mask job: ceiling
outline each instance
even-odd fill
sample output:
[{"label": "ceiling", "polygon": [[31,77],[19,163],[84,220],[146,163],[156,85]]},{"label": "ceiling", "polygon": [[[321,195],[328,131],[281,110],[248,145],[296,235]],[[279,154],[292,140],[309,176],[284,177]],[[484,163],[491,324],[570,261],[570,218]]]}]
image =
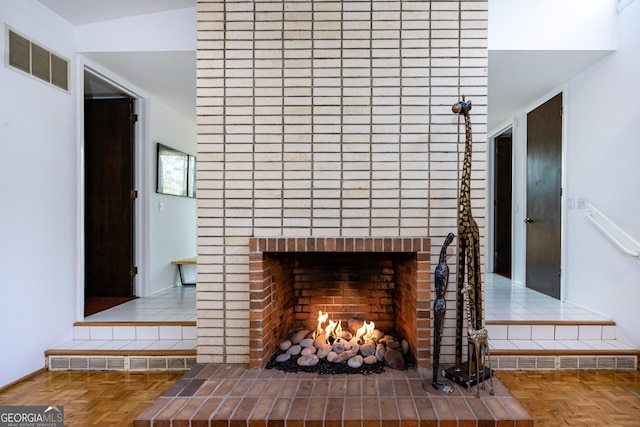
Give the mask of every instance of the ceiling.
[{"label": "ceiling", "polygon": [[533,107],[532,104],[559,87],[584,70],[611,53],[610,51],[524,51],[490,50],[489,55],[488,90],[488,128],[490,132],[497,131],[499,127],[512,120],[514,113]]},{"label": "ceiling", "polygon": [[183,115],[195,122],[196,112],[196,51],[178,51],[176,52],[105,52],[83,53],[87,58],[111,71],[153,96]]},{"label": "ceiling", "polygon": [[[510,121],[514,113],[525,109],[541,97],[553,90],[610,53],[605,51],[521,51],[489,50],[488,107],[488,131],[491,132]],[[88,58],[122,77],[149,94],[161,99],[172,108],[195,121],[196,85],[196,52],[110,52],[106,53],[85,53]],[[137,15],[194,7],[197,0],[38,0],[74,25],[80,25]]]},{"label": "ceiling", "polygon": [[74,25],[81,25],[133,16],[179,9],[196,6],[196,0],[38,0],[43,4],[61,16]]}]

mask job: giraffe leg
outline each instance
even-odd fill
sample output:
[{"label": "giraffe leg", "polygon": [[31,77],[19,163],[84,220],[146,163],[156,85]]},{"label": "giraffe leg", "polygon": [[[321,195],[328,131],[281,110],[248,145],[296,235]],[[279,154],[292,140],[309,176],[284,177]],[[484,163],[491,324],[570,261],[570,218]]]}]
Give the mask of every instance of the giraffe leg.
[{"label": "giraffe leg", "polygon": [[[486,353],[486,348],[482,339],[479,343],[478,367],[479,373],[481,372],[483,373],[482,380],[481,389],[484,390],[486,389],[484,374],[484,370]],[[478,380],[480,385],[480,378],[478,375]]]},{"label": "giraffe leg", "polygon": [[475,313],[476,324],[475,328],[479,330],[483,328],[482,290],[481,271],[480,257],[479,236],[476,228],[473,238],[472,236],[473,243],[472,252],[472,264],[469,268],[473,271],[474,281],[473,287],[474,289],[475,305],[474,309]]},{"label": "giraffe leg", "polygon": [[491,350],[489,350],[489,339],[488,337],[485,346],[486,356],[488,361],[489,367],[489,393],[492,397],[495,393],[493,390],[493,372],[491,369]]},{"label": "giraffe leg", "polygon": [[[476,362],[475,366],[476,372],[476,397],[480,397],[480,368],[479,366],[480,364]],[[480,342],[477,338],[474,343],[476,356],[476,358],[478,361],[480,357],[481,345],[480,347]]]},{"label": "giraffe leg", "polygon": [[464,305],[462,292],[461,292],[464,287],[464,281],[466,261],[466,253],[467,249],[466,244],[466,236],[463,235],[464,231],[461,232],[463,233],[458,236],[459,242],[457,281],[456,298],[456,335],[455,339],[456,347],[455,363],[457,369],[460,369],[462,365],[462,357],[464,322]]},{"label": "giraffe leg", "polygon": [[476,222],[471,218],[470,220],[471,224],[468,240],[467,265],[468,277],[468,282],[470,289],[469,295],[473,303],[471,307],[475,324],[473,327],[477,330],[482,329],[482,302],[480,252],[479,243],[479,234]]},{"label": "giraffe leg", "polygon": [[[473,254],[473,244],[474,246],[473,232],[471,232],[468,237],[467,260],[467,270],[469,290],[468,293],[470,310],[472,314],[468,328],[477,329],[477,320],[478,316],[476,308],[477,307],[476,278],[476,260]],[[477,346],[473,346],[473,353],[468,355],[468,362],[470,365],[472,370],[475,370],[481,362],[479,353],[477,350]]]},{"label": "giraffe leg", "polygon": [[[468,362],[467,365],[467,391],[469,392],[471,388],[471,375],[472,367],[470,362]],[[472,348],[475,346],[472,342],[471,337],[468,337],[468,346],[467,344],[468,351],[469,357],[473,351]]]}]

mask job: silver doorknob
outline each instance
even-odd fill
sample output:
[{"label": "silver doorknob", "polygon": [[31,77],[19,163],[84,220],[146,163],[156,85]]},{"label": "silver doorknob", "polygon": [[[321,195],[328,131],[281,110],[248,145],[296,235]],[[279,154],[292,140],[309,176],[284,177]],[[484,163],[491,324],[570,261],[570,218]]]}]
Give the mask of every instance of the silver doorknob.
[{"label": "silver doorknob", "polygon": [[528,217],[524,219],[524,223],[528,223],[526,224],[534,222],[534,220]]}]

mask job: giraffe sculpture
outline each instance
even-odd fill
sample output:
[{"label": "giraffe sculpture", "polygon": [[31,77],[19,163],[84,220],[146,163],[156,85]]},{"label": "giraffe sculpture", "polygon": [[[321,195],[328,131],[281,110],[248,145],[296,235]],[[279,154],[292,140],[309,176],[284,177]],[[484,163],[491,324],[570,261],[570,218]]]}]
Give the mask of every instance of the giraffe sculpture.
[{"label": "giraffe sculpture", "polygon": [[[461,292],[463,295],[467,312],[467,324],[468,354],[475,352],[477,359],[477,363],[475,363],[476,393],[476,397],[480,397],[480,388],[485,389],[484,381],[480,387],[480,374],[481,370],[480,365],[484,365],[485,361],[488,360],[488,371],[482,370],[484,376],[488,372],[490,383],[490,394],[494,396],[493,381],[493,377],[491,367],[491,362],[488,338],[488,332],[486,328],[474,329],[474,320],[472,314],[468,296],[471,288],[466,284]],[[468,376],[467,389],[469,392],[471,385],[472,369],[471,362],[468,365]]]},{"label": "giraffe sculpture", "polygon": [[[470,288],[467,295],[475,323],[474,329],[478,330],[482,329],[482,306],[480,258],[480,242],[478,225],[472,216],[470,190],[472,143],[469,113],[471,109],[471,101],[466,101],[463,94],[461,101],[453,105],[452,112],[464,116],[465,124],[465,151],[461,178],[458,213],[458,259],[457,282],[456,344],[455,367],[459,370],[462,366],[463,334],[464,307],[462,291],[465,283],[465,266],[467,270],[467,282]],[[476,360],[475,355],[468,354],[469,364]]]}]

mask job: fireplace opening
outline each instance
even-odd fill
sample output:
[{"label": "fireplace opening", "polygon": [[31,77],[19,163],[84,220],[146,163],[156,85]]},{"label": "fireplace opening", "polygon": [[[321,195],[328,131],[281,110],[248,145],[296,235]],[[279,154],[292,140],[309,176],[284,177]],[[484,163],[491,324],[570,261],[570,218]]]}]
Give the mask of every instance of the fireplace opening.
[{"label": "fireplace opening", "polygon": [[[406,253],[303,252],[305,253],[267,254],[269,258],[277,262],[290,272],[293,293],[287,296],[283,311],[285,320],[292,317],[292,322],[284,322],[276,326],[276,339],[279,343],[279,351],[272,357],[268,366],[289,371],[301,369],[293,363],[300,358],[300,352],[307,353],[308,358],[300,361],[302,368],[317,366],[321,373],[346,373],[379,371],[386,350],[404,350],[402,363],[397,361],[395,367],[404,367],[414,363],[415,357],[396,324],[398,313],[402,313],[405,293],[401,292],[399,282],[410,280],[403,272],[402,266],[412,264],[414,254]],[[351,348],[357,348],[353,355],[361,357],[350,361],[351,366],[341,363],[332,363],[334,356],[328,351],[329,344],[334,352],[347,351]],[[307,338],[301,342],[293,337]],[[376,357],[376,344],[380,344]],[[292,347],[287,346],[293,338]],[[317,352],[316,358],[311,356]]]},{"label": "fireplace opening", "polygon": [[265,367],[273,357],[282,352],[281,345],[301,331],[307,331],[305,338],[310,339],[318,327],[318,312],[327,313],[332,321],[341,323],[346,330],[351,319],[375,323],[375,329],[388,336],[394,337],[400,343],[405,340],[407,359],[422,368],[430,367],[429,339],[430,335],[430,295],[429,238],[326,238],[252,238],[250,243],[251,311],[251,367]]}]

